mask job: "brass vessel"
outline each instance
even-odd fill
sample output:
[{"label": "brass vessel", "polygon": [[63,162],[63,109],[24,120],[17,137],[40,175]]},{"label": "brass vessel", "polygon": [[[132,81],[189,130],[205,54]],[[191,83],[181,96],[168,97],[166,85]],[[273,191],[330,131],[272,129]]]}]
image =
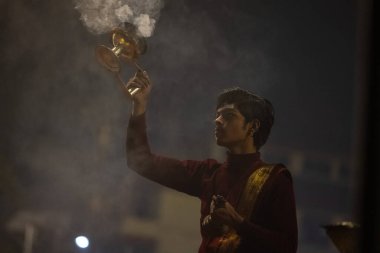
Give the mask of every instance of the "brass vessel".
[{"label": "brass vessel", "polygon": [[[95,50],[96,56],[100,64],[108,70],[115,74],[120,81],[125,84],[120,75],[121,70],[122,62],[124,62],[132,66],[138,70],[143,71],[141,67],[137,63],[138,58],[147,51],[147,46],[146,41],[144,38],[137,35],[135,26],[129,23],[125,23],[125,27],[121,28],[120,27],[113,29],[111,35],[113,47],[111,48],[104,45],[98,45]],[[128,90],[132,95],[137,92],[140,88],[134,88]]]},{"label": "brass vessel", "polygon": [[322,226],[325,230],[327,234],[334,244],[338,250],[342,253],[359,253],[359,242],[360,230],[360,226],[352,222],[348,221],[345,221],[337,223]]}]

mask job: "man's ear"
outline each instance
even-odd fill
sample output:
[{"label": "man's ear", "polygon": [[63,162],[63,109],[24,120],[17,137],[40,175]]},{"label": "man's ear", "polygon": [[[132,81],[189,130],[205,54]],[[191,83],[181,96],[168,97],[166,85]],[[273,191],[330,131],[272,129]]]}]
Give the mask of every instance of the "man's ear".
[{"label": "man's ear", "polygon": [[252,126],[254,130],[254,132],[257,132],[259,130],[260,126],[261,125],[259,120],[258,119],[254,119],[252,122]]},{"label": "man's ear", "polygon": [[260,126],[260,121],[257,119],[253,119],[252,121],[248,123],[249,130],[248,133],[251,137],[252,136],[259,130]]}]

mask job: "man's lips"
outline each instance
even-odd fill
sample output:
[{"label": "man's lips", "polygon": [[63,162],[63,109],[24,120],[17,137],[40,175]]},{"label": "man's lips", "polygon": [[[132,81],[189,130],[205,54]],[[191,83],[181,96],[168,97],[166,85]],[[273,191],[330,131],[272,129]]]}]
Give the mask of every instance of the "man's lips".
[{"label": "man's lips", "polygon": [[217,136],[222,134],[223,132],[223,130],[221,129],[216,128],[214,131],[215,135],[217,135]]}]

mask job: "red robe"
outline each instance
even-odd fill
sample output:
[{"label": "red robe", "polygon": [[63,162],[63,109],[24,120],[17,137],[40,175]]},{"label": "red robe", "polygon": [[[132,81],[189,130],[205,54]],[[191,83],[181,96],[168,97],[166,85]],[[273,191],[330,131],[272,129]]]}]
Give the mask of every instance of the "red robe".
[{"label": "red robe", "polygon": [[[199,198],[201,202],[201,212],[200,223],[208,213],[212,195],[223,195],[230,204],[236,208],[237,202],[251,173],[263,163],[260,157],[260,153],[238,155],[227,153],[227,159],[224,163],[220,163],[213,159],[209,159],[201,161],[187,160],[182,161],[153,154],[150,150],[146,132],[145,115],[130,118],[127,135],[127,161],[129,167],[144,177],[171,188]],[[247,218],[236,230],[242,241],[237,252],[244,253],[295,253],[297,249],[297,226],[295,202],[292,181],[289,171],[285,169],[283,165],[279,164],[274,169],[280,173],[272,173],[257,200],[251,217]],[[208,238],[201,227],[202,241],[198,253],[208,253],[215,252],[209,246],[212,238]]]}]

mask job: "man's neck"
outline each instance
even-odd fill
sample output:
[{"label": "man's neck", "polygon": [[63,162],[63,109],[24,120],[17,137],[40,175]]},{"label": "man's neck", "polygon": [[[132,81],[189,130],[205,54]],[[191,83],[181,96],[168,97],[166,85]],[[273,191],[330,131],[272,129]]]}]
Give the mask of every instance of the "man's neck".
[{"label": "man's neck", "polygon": [[256,153],[257,151],[256,147],[255,146],[251,144],[246,144],[248,145],[240,145],[228,148],[231,154],[241,154]]}]

